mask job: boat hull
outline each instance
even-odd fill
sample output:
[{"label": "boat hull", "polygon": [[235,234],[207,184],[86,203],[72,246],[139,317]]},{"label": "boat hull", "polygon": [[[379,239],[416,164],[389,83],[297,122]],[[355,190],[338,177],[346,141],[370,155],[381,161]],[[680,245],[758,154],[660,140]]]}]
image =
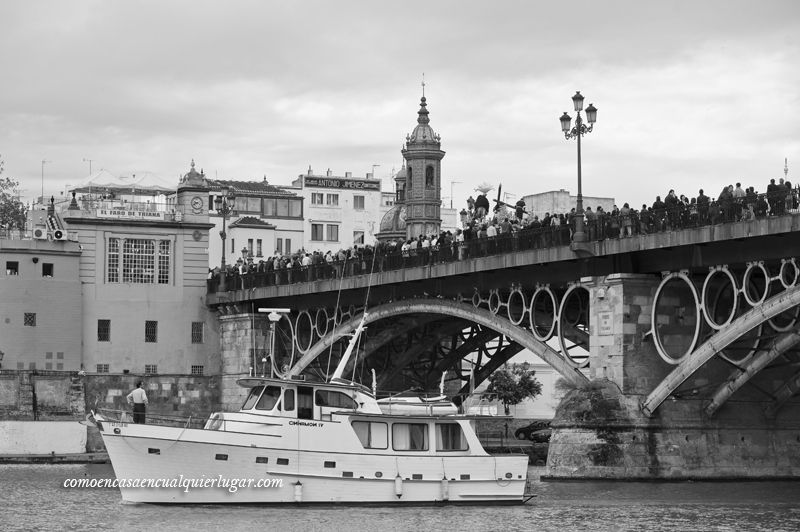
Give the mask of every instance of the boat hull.
[{"label": "boat hull", "polygon": [[107,422],[102,432],[123,499],[130,502],[191,504],[226,503],[312,503],[377,504],[472,503],[522,503],[527,473],[527,455],[454,456],[401,454],[363,454],[280,447],[280,440],[261,435],[163,427],[127,425],[118,428]]}]

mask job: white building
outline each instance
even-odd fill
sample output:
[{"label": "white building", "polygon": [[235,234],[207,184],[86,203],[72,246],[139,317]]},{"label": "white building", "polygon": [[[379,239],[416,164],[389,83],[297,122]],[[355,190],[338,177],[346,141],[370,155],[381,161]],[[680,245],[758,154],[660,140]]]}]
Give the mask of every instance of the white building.
[{"label": "white building", "polygon": [[295,192],[304,199],[306,207],[304,224],[305,240],[306,251],[334,252],[356,245],[374,244],[384,200],[381,190],[381,181],[368,172],[365,177],[353,177],[352,172],[346,172],[344,176],[334,176],[329,169],[325,175],[316,175],[310,166],[306,174],[300,174],[290,187],[282,187],[288,191]]}]

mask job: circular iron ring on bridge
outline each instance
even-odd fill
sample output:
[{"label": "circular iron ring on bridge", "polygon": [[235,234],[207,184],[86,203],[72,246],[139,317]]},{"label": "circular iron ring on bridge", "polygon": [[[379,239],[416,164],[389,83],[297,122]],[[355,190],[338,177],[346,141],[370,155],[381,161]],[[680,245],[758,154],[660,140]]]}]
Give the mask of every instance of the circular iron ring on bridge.
[{"label": "circular iron ring on bridge", "polygon": [[[720,330],[730,324],[735,317],[738,306],[738,289],[735,278],[728,268],[721,266],[717,266],[709,272],[704,281],[702,289],[702,308],[706,323],[715,330]],[[728,277],[733,295],[733,299],[730,312],[727,319],[724,323],[719,324],[714,321],[714,312],[718,304],[721,291],[717,293],[717,297],[714,300],[714,309],[709,309],[710,298],[709,296],[710,282],[714,276],[720,273]],[[726,284],[721,286],[725,288]]]},{"label": "circular iron ring on bridge", "polygon": [[488,301],[489,311],[496,316],[502,304],[500,296],[498,289],[491,289],[489,296]]},{"label": "circular iron ring on bridge", "polygon": [[[558,301],[549,286],[540,286],[536,288],[532,297],[529,312],[529,322],[532,333],[536,339],[544,342],[551,338],[555,330],[557,319]],[[538,298],[549,296],[552,313],[552,318],[549,327],[543,335],[539,331],[542,326],[536,323],[536,313]]]},{"label": "circular iron ring on bridge", "polygon": [[[509,294],[506,306],[508,318],[511,323],[515,325],[520,325],[524,319],[526,310],[526,303],[525,296],[521,289],[516,285]],[[513,301],[515,297],[520,299],[521,303],[520,305],[514,305]],[[512,307],[514,313],[517,314],[517,318],[512,315]]]},{"label": "circular iron ring on bridge", "polygon": [[[767,298],[769,294],[771,281],[769,273],[762,262],[756,262],[748,265],[743,277],[742,290],[744,297],[748,304],[753,307],[761,305]],[[756,268],[760,269],[764,278],[765,287],[759,300],[752,299],[750,296],[750,291],[749,289],[752,278],[752,273]]]},{"label": "circular iron ring on bridge", "polygon": [[[779,279],[784,289],[788,289],[792,287],[797,283],[800,273],[794,259],[783,260],[779,272]],[[787,312],[782,313],[768,320],[769,325],[777,332],[787,332],[794,328],[800,316],[800,306],[794,308],[794,313],[789,315],[791,318],[786,325],[777,325],[775,319],[781,317]],[[787,282],[786,270],[790,271],[792,275],[791,282]]]},{"label": "circular iron ring on bridge", "polygon": [[[798,267],[794,258],[787,260],[783,260],[780,268],[779,275],[780,281],[784,288],[788,289],[794,286],[797,282],[800,277],[800,269]],[[791,282],[787,282],[788,277],[785,275],[784,268],[789,268],[790,266],[792,275]]]},{"label": "circular iron ring on bridge", "polygon": [[[654,296],[651,314],[651,331],[655,346],[658,353],[666,363],[677,365],[684,358],[693,351],[697,343],[700,331],[700,317],[701,307],[699,303],[697,290],[690,278],[685,273],[679,272],[674,272],[664,276]],[[680,357],[674,357],[667,353],[663,346],[657,326],[657,312],[659,299],[664,288],[668,283],[675,279],[679,279],[684,281],[689,287],[693,297],[695,305],[695,329],[693,338],[689,347]]]},{"label": "circular iron ring on bridge", "polygon": [[[295,341],[297,349],[301,354],[305,354],[310,349],[314,343],[314,338],[315,326],[308,311],[309,310],[302,310],[298,315],[295,321]],[[304,316],[306,317],[307,325],[307,331],[301,327],[301,320]],[[306,346],[301,345],[301,337],[305,337],[307,334],[308,341]]]},{"label": "circular iron ring on bridge", "polygon": [[[330,317],[328,316],[327,309],[323,308],[317,309],[315,316],[315,329],[316,333],[319,338],[324,338],[328,331],[329,325],[328,325]],[[324,330],[320,329],[321,324],[324,324]]]},{"label": "circular iron ring on bridge", "polygon": [[[589,362],[588,350],[588,344],[586,348],[587,355],[576,360],[569,352],[564,340],[563,327],[564,321],[567,316],[566,309],[571,297],[577,296],[579,305],[578,310],[578,315],[574,323],[569,324],[576,328],[584,314],[584,310],[589,310],[583,308],[583,302],[578,294],[577,290],[582,290],[589,294],[587,287],[576,284],[569,287],[562,298],[557,318],[559,343],[565,360],[571,365],[577,368],[582,368],[587,366]],[[586,316],[589,320],[587,311]],[[586,325],[588,331],[588,322]]]}]

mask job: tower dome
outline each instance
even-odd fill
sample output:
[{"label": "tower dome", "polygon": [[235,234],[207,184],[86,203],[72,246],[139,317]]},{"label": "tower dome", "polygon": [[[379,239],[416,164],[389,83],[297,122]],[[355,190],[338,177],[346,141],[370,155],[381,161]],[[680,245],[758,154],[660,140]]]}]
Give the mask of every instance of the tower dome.
[{"label": "tower dome", "polygon": [[409,147],[414,144],[434,144],[438,147],[440,145],[441,137],[437,135],[429,124],[430,121],[425,96],[421,96],[420,109],[418,113],[417,125],[414,129],[411,134],[407,136],[406,140]]}]

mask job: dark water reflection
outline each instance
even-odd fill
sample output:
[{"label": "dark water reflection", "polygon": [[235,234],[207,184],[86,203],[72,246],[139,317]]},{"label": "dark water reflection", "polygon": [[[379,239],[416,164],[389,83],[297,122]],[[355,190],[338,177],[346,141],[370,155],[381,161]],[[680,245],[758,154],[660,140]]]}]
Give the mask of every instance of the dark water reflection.
[{"label": "dark water reflection", "polygon": [[[536,498],[523,506],[370,507],[335,506],[315,507],[203,506],[164,506],[123,504],[116,489],[66,489],[61,486],[66,478],[114,478],[110,465],[0,465],[0,530],[152,530],[156,531],[221,529],[262,531],[325,530],[413,530],[661,531],[800,531],[800,482],[686,482],[664,483],[600,482],[539,482],[535,484]],[[538,478],[539,468],[531,468],[531,476]]]}]

